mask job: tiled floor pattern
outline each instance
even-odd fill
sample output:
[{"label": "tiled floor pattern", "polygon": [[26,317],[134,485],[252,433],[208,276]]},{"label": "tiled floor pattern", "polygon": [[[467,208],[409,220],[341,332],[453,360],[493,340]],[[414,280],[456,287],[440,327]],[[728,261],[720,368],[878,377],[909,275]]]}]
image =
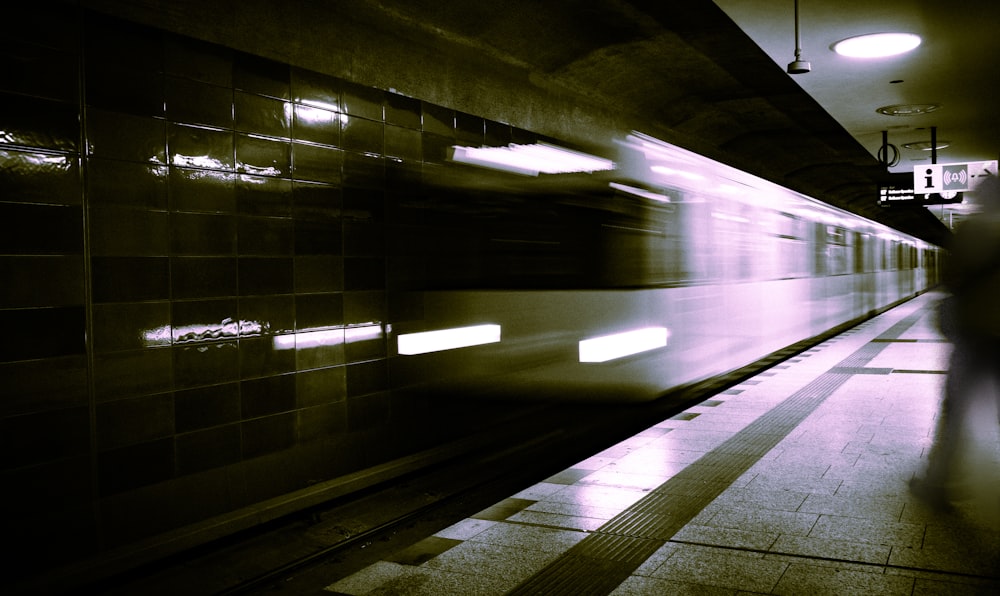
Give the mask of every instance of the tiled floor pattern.
[{"label": "tiled floor pattern", "polygon": [[937,514],[907,494],[907,480],[918,471],[931,440],[949,348],[935,332],[930,308],[937,296],[924,295],[675,416],[395,555],[328,586],[328,593],[353,595],[552,594],[1000,594],[1000,442],[995,404],[985,399],[970,433],[964,499],[952,514]]}]

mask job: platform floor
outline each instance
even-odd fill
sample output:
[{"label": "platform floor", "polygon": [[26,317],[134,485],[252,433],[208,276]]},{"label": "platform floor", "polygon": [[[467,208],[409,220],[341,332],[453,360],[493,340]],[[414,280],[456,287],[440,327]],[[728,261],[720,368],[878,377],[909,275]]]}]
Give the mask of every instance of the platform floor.
[{"label": "platform floor", "polygon": [[1000,441],[996,401],[987,390],[976,408],[958,475],[961,498],[947,513],[932,509],[909,493],[908,481],[923,469],[932,440],[950,349],[934,328],[932,305],[940,296],[930,293],[910,301],[569,468],[346,578],[332,578],[326,593],[346,595],[413,595],[588,594],[601,595],[722,594],[887,594],[1000,594]]}]

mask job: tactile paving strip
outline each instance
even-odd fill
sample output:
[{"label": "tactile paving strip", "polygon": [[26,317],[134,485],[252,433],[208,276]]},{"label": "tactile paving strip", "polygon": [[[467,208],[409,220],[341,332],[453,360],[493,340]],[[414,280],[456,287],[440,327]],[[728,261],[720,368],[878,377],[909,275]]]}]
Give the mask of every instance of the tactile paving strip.
[{"label": "tactile paving strip", "polygon": [[774,447],[854,374],[873,374],[864,366],[922,317],[919,311],[899,321],[879,336],[790,396],[715,449],[689,465],[630,507],[604,524],[552,563],[509,592],[513,596],[533,594],[579,596],[603,596],[611,592],[634,572],[642,563],[764,455]]}]

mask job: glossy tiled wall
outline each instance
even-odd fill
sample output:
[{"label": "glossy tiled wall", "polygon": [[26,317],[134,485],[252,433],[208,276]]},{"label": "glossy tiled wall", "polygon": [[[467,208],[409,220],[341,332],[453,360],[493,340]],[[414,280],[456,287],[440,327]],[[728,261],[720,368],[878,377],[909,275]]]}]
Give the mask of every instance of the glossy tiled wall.
[{"label": "glossy tiled wall", "polygon": [[33,10],[0,49],[0,241],[0,469],[8,539],[22,546],[5,564],[29,572],[81,559],[425,448],[469,426],[453,423],[463,414],[451,406],[398,398],[390,391],[386,362],[386,328],[393,308],[397,320],[420,306],[390,307],[395,279],[414,279],[406,247],[393,248],[386,231],[416,214],[404,207],[419,189],[422,169],[442,162],[446,148],[455,143],[511,142],[511,127],[265,59],[59,6]]}]

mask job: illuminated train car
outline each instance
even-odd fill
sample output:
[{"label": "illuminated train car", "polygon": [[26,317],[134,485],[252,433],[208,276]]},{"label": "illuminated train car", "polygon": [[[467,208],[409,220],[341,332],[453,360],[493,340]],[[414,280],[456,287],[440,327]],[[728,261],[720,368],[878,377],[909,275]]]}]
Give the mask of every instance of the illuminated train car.
[{"label": "illuminated train car", "polygon": [[[390,376],[394,389],[512,399],[649,400],[676,388],[738,369],[783,348],[917,294],[936,282],[937,247],[737,170],[637,133],[618,143],[619,154],[612,172],[534,178],[519,189],[499,187],[514,174],[478,175],[478,187],[444,190],[421,207],[424,223],[439,226],[440,243],[409,256],[415,283],[397,294],[390,340]],[[586,178],[589,188],[574,183]]]}]

